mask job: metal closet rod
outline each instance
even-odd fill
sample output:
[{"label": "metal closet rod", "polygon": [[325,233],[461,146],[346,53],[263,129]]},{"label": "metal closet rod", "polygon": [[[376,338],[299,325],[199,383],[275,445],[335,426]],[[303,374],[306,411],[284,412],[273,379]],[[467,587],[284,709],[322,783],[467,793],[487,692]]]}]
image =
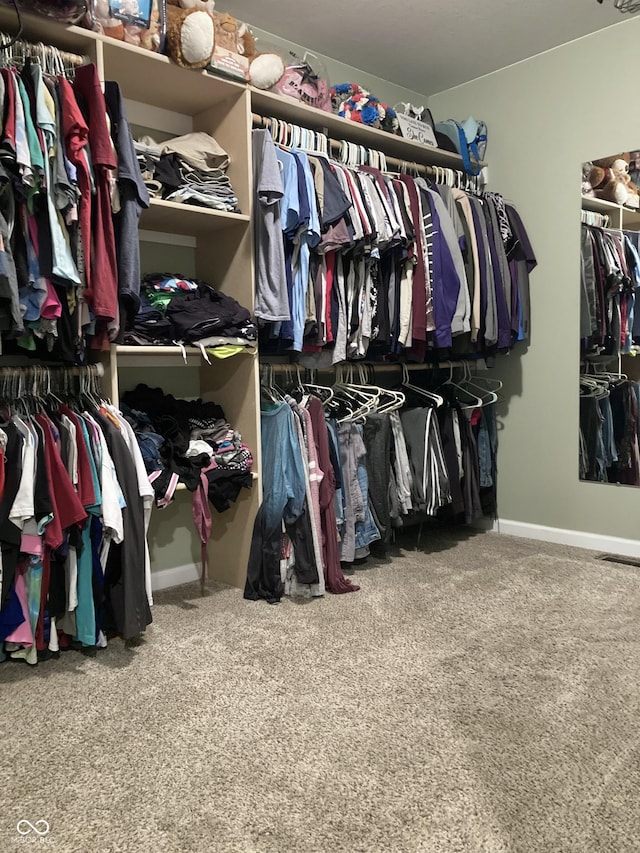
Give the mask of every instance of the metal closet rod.
[{"label": "metal closet rod", "polygon": [[273,362],[261,360],[261,367],[267,366],[276,372],[284,372],[291,369],[310,370],[315,370],[319,372],[331,372],[342,366],[351,366],[356,368],[360,366],[371,368],[375,371],[390,371],[394,369],[401,369],[406,367],[409,371],[457,368],[476,363],[480,359],[470,359],[468,360],[461,360],[443,361],[436,363],[373,362],[362,361],[344,362],[336,365],[310,366],[295,362]]},{"label": "metal closet rod", "polygon": [[13,43],[8,49],[4,48],[5,39],[10,39],[9,35],[0,31],[0,63],[9,61],[16,56],[22,59],[27,55],[42,60],[46,58],[48,53],[54,52],[64,63],[75,66],[83,65],[86,61],[88,57],[58,49],[54,46],[42,42],[36,43],[30,42],[20,38]]},{"label": "metal closet rod", "polygon": [[17,375],[22,373],[27,374],[30,370],[35,374],[39,372],[44,376],[47,372],[54,377],[64,373],[68,375],[77,376],[87,375],[92,376],[103,377],[105,372],[103,364],[99,363],[83,366],[71,366],[67,367],[63,365],[44,363],[35,363],[23,365],[9,365],[0,367],[0,377],[13,373]]},{"label": "metal closet rod", "polygon": [[[414,161],[404,160],[385,154],[384,155],[387,166],[392,166],[400,170],[406,169],[415,170],[423,170],[426,175],[432,176],[435,174],[434,167],[424,164],[419,164]],[[254,127],[264,128],[271,130],[270,117],[262,116],[252,112],[252,122]],[[339,152],[341,147],[341,142],[330,138],[324,131],[314,131],[322,133],[327,137],[329,147],[332,151]],[[283,145],[284,148],[290,148],[290,146]],[[363,146],[365,149],[369,146]]]}]

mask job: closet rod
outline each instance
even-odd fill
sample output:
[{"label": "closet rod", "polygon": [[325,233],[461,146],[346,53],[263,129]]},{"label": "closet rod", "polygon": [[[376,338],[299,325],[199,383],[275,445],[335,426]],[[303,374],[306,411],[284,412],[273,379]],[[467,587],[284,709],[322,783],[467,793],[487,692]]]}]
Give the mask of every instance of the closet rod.
[{"label": "closet rod", "polygon": [[[434,167],[427,165],[419,164],[414,161],[404,160],[384,154],[387,166],[392,166],[400,170],[409,168],[413,170],[423,170],[426,175],[431,176],[436,174]],[[270,130],[270,118],[252,113],[252,118],[253,126]],[[329,146],[332,151],[339,152],[341,147],[341,143],[327,136]],[[290,146],[283,146],[282,147],[287,148]]]},{"label": "closet rod", "polygon": [[46,371],[55,376],[62,373],[74,376],[81,376],[86,374],[92,376],[103,377],[105,372],[103,363],[99,363],[83,366],[66,367],[62,365],[39,363],[25,365],[3,366],[0,367],[0,376],[13,372]]},{"label": "closet rod", "polygon": [[7,49],[3,49],[6,39],[12,38],[7,34],[0,31],[0,68],[12,63],[13,58],[24,59],[26,55],[40,60],[40,64],[44,65],[46,59],[58,58],[64,63],[74,66],[84,65],[88,57],[61,50],[44,42],[34,43],[19,39]]},{"label": "closet rod", "polygon": [[288,370],[299,368],[301,370],[315,370],[319,372],[332,372],[342,365],[356,367],[361,366],[385,372],[406,367],[409,371],[457,368],[461,368],[476,363],[482,359],[442,361],[437,363],[371,362],[364,361],[344,362],[338,365],[329,365],[313,367],[294,362],[287,363],[266,361],[262,358],[260,367],[267,366],[276,372],[284,372]]}]

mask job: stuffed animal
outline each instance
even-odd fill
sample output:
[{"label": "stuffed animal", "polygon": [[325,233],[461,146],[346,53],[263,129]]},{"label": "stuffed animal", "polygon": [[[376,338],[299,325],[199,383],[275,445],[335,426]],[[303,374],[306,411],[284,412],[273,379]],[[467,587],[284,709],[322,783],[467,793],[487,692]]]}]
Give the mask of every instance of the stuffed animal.
[{"label": "stuffed animal", "polygon": [[334,110],[341,117],[395,134],[398,133],[399,124],[395,110],[385,104],[355,83],[344,83],[331,87],[331,98]]},{"label": "stuffed animal", "polygon": [[167,23],[166,42],[169,55],[179,65],[193,69],[203,68],[208,65],[213,54],[215,39],[214,16],[215,0],[167,0]]},{"label": "stuffed animal", "polygon": [[595,196],[594,191],[589,179],[594,168],[593,163],[594,162],[588,161],[582,164],[581,194],[584,196],[593,197]]},{"label": "stuffed animal", "polygon": [[593,166],[588,178],[588,184],[592,187],[595,197],[618,204],[636,208],[640,206],[640,192],[633,182],[629,174],[630,154],[624,153],[607,158],[593,161]]},{"label": "stuffed animal", "polygon": [[253,86],[262,90],[272,89],[279,83],[285,74],[286,66],[284,61],[280,55],[273,51],[258,51],[255,37],[243,23],[240,31],[243,38],[243,47],[244,53],[249,63],[249,72],[248,79]]},{"label": "stuffed animal", "polygon": [[277,83],[284,73],[284,63],[276,53],[257,53],[255,39],[248,27],[227,13],[214,11],[215,0],[167,0],[167,47],[169,55],[176,63],[185,67],[197,69],[207,67],[252,83],[256,87],[266,89]]},{"label": "stuffed animal", "polygon": [[269,89],[279,81],[285,72],[285,64],[279,55],[273,52],[261,53],[257,51],[256,40],[247,25],[238,21],[228,13],[215,13],[215,45],[211,65],[212,67],[244,78],[257,88]]}]

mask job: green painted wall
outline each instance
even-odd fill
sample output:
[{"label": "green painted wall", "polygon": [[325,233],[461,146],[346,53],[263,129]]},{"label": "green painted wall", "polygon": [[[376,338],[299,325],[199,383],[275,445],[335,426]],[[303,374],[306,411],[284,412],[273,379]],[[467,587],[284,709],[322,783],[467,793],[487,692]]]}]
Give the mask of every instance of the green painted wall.
[{"label": "green painted wall", "polygon": [[532,338],[527,353],[502,359],[499,369],[505,381],[508,410],[504,410],[499,453],[499,516],[504,519],[633,539],[639,538],[640,489],[579,482],[578,475],[578,398],[580,167],[582,161],[640,145],[640,114],[634,104],[632,67],[640,41],[640,19],[634,18],[430,98],[430,105],[438,115],[463,118],[472,114],[487,121],[489,132],[487,155],[490,185],[518,204],[540,264],[532,277]]},{"label": "green painted wall", "polygon": [[308,46],[302,46],[252,26],[252,31],[257,40],[258,49],[263,51],[278,50],[284,58],[292,49],[298,56],[302,56],[306,50],[312,52],[324,63],[331,85],[347,82],[356,82],[363,88],[378,97],[383,102],[393,106],[402,101],[409,101],[416,106],[427,104],[427,96],[417,91],[409,90],[393,83],[332,58],[319,53]]}]

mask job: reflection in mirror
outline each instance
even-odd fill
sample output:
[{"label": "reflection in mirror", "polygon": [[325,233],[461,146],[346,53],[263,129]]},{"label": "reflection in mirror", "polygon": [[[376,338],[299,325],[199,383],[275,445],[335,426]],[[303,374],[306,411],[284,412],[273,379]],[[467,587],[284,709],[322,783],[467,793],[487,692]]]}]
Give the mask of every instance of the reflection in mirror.
[{"label": "reflection in mirror", "polygon": [[580,348],[579,479],[598,482],[640,486],[640,311],[640,300],[636,303],[636,296],[640,289],[640,150],[618,153],[582,164]]}]

